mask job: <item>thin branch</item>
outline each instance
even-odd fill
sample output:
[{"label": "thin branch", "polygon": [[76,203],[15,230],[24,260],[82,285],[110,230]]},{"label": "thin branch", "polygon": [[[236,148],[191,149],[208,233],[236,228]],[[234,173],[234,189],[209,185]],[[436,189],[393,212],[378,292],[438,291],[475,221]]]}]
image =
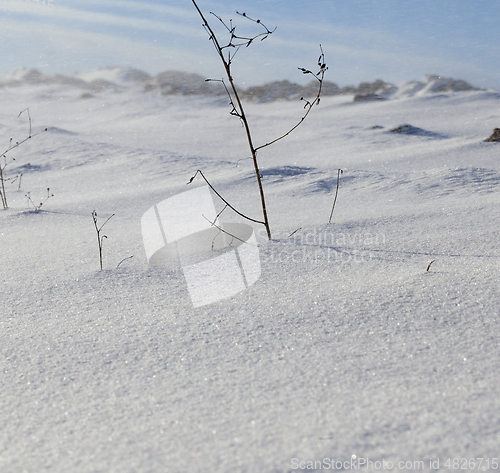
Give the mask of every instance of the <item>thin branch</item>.
[{"label": "thin branch", "polygon": [[[266,203],[262,183],[261,176],[258,164],[256,150],[254,146],[249,125],[237,90],[232,77],[231,70],[231,63],[225,60],[223,48],[220,45],[218,39],[199,8],[195,0],[191,0],[203,21],[203,25],[209,34],[209,38],[213,43],[222,62],[234,96],[236,101],[235,108],[236,112],[241,120],[245,129],[248,143],[252,157],[259,190],[263,215],[263,222],[259,222],[253,219],[247,219],[263,224],[265,227],[269,240],[271,240],[271,234],[267,212]],[[222,22],[228,30],[231,36],[228,46],[235,47],[241,44],[232,44],[233,38],[237,38],[234,32],[234,27],[230,28]],[[241,45],[248,44],[261,35],[257,35],[246,43],[242,43]],[[266,27],[266,35],[271,33]],[[216,192],[215,189],[211,188]]]},{"label": "thin branch", "polygon": [[103,241],[105,237],[107,240],[107,235],[100,236],[100,233],[105,224],[116,214],[112,214],[99,228],[98,224],[97,213],[94,209],[91,214],[93,218],[93,220],[97,235],[99,251],[100,263],[100,270],[102,271],[103,268],[102,263],[102,255]]},{"label": "thin branch", "polygon": [[222,83],[229,98],[232,109],[230,113],[231,115],[239,117],[241,120],[241,115],[237,110],[229,90],[226,85],[223,79],[205,79],[205,82],[212,82],[210,81],[216,82],[220,82]]},{"label": "thin branch", "polygon": [[29,110],[29,107],[27,107],[27,108],[23,110],[19,113],[18,118],[20,117],[23,112],[27,111],[28,116],[29,120],[29,138],[31,138],[31,118]]},{"label": "thin branch", "polygon": [[216,215],[214,222],[216,221],[228,206],[227,203],[222,210]]},{"label": "thin branch", "polygon": [[0,165],[0,182],[1,186],[0,191],[0,196],[2,203],[4,209],[8,207],[5,193],[5,183],[4,185],[3,169],[5,168]]},{"label": "thin branch", "polygon": [[[246,13],[235,12],[239,15],[262,26],[265,31],[254,36],[250,37],[239,36],[235,34],[236,27],[232,25],[232,20],[230,20],[230,24],[229,26],[217,15],[213,12],[210,12],[210,14],[217,18],[227,31],[230,35],[230,39],[228,43],[220,48],[222,49],[231,48],[237,48],[241,46],[249,47],[256,39],[261,38],[261,41],[265,39],[276,30],[276,26],[273,30],[268,29],[259,19],[255,20],[247,16]],[[232,42],[236,40],[237,42]]]},{"label": "thin branch", "polygon": [[29,133],[28,137],[23,140],[12,145],[12,138],[10,138],[8,148],[0,154],[0,157],[5,159],[4,160],[3,166],[0,162],[0,199],[5,210],[8,206],[5,187],[5,181],[10,180],[16,179],[14,178],[4,178],[4,171],[9,164],[16,160],[13,158],[8,162],[7,159],[6,154],[12,150],[16,148],[25,142],[29,139],[43,132],[47,131],[47,128],[33,135],[32,134],[32,122],[29,110],[29,107],[19,113],[18,117],[20,117],[23,112],[27,111],[29,123]]},{"label": "thin branch", "polygon": [[116,267],[116,269],[125,261],[129,259],[133,258],[133,255],[130,256],[125,258],[120,261]]},{"label": "thin branch", "polygon": [[195,179],[198,174],[200,174],[207,184],[212,190],[226,205],[226,206],[230,208],[239,215],[248,220],[257,223],[265,225],[265,222],[257,220],[247,216],[240,212],[236,209],[223,198],[215,189],[204,175],[202,171],[198,169],[195,174],[190,180],[187,184],[190,184]]},{"label": "thin branch", "polygon": [[249,159],[252,159],[251,155],[250,157],[242,158],[241,158],[236,161],[236,167],[239,167],[239,163],[242,161]]},{"label": "thin branch", "polygon": [[[211,225],[220,230],[220,232],[222,232],[232,237],[233,238],[238,240],[242,242],[243,243],[249,244],[250,243],[246,241],[224,230],[224,229],[217,225],[215,223],[216,220],[213,221],[215,222],[211,222],[208,218],[203,215],[202,215]],[[217,234],[214,238],[215,241],[215,239],[218,235]],[[213,243],[212,245],[212,250],[213,248]]]},{"label": "thin branch", "polygon": [[288,236],[287,238],[289,238],[295,234],[295,233],[301,229],[303,228],[301,227],[298,228],[289,235]]},{"label": "thin branch", "polygon": [[30,201],[34,208],[35,213],[36,211],[37,213],[49,198],[54,196],[54,194],[50,194],[50,188],[47,188],[47,197],[41,202],[37,205],[34,203],[30,196],[30,192],[29,192],[24,196],[28,198],[28,208],[29,206]]},{"label": "thin branch", "polygon": [[303,68],[297,68],[305,74],[311,74],[319,82],[319,86],[317,94],[314,100],[310,102],[301,97],[301,101],[305,101],[304,107],[307,111],[305,113],[296,124],[285,133],[277,138],[263,145],[256,147],[255,151],[264,148],[273,144],[287,136],[302,124],[305,119],[309,114],[311,110],[315,105],[319,104],[321,95],[325,71],[329,70],[324,61],[324,53],[321,44],[320,45],[321,53],[318,60],[319,72],[315,74],[311,71],[307,69]]},{"label": "thin branch", "polygon": [[[116,214],[112,214],[101,226],[99,229],[99,232],[104,226],[104,225]],[[97,217],[97,214],[96,215]]]},{"label": "thin branch", "polygon": [[329,220],[329,223],[331,223],[331,221],[337,198],[338,195],[339,185],[340,174],[344,173],[342,169],[338,169],[337,182],[336,188],[336,192],[332,208]]},{"label": "thin branch", "polygon": [[[29,139],[34,137],[48,130],[47,127],[39,132],[29,136],[23,140],[19,142],[17,142],[12,146],[10,143],[9,146],[2,154],[1,152],[0,156],[1,156],[5,158],[5,154],[16,148],[25,142]],[[10,141],[12,142],[12,137]]]},{"label": "thin branch", "polygon": [[[276,32],[277,27],[276,27],[272,30],[270,30],[262,23],[260,19],[253,19],[248,16],[245,12],[241,13],[237,11],[236,13],[248,19],[249,20],[254,22],[263,26],[266,31],[265,35],[272,34],[275,30]],[[261,35],[257,36],[258,37]]]},{"label": "thin branch", "polygon": [[[212,226],[215,226],[215,222],[224,211],[227,207],[227,205],[225,205],[223,209],[217,214],[214,220],[214,222],[210,222],[202,213],[203,218],[204,218],[211,223]],[[211,248],[213,251],[216,238],[220,235],[221,231],[219,231],[219,233],[213,237],[212,242]]]}]

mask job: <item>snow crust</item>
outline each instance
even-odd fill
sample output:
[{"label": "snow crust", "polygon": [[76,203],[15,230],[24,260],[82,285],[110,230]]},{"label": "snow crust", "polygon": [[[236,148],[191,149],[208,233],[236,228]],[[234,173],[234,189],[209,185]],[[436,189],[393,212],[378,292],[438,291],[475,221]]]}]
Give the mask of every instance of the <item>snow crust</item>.
[{"label": "snow crust", "polygon": [[[226,98],[210,95],[144,93],[143,86],[157,79],[116,68],[72,76],[41,76],[31,70],[17,71],[1,78],[0,140],[7,149],[10,137],[19,142],[28,135],[27,106],[32,120],[32,134],[48,128],[5,156],[16,158],[4,171],[8,177],[23,174],[22,181],[7,184],[8,209],[0,211],[0,338],[1,394],[0,472],[292,472],[297,462],[362,459],[393,462],[395,472],[399,461],[423,461],[428,472],[430,459],[465,458],[497,458],[500,435],[500,284],[500,167],[498,143],[483,142],[500,123],[500,93],[493,91],[457,91],[433,76],[392,89],[389,101],[353,102],[352,94],[324,97],[305,122],[288,138],[258,152],[274,240],[267,242],[263,229],[256,225],[262,273],[257,282],[235,296],[194,309],[181,271],[149,269],[141,233],[141,216],[155,204],[190,188],[186,184],[199,168],[223,196],[245,214],[261,219],[256,180],[239,120],[230,116]],[[256,147],[280,135],[300,119],[303,104],[298,100],[247,104]],[[96,236],[90,212],[95,209],[101,222],[115,214],[105,227],[104,270],[100,272]],[[35,213],[24,195],[44,200],[48,187],[54,195]],[[343,169],[332,224],[327,223],[336,189],[337,169]],[[245,222],[227,208],[218,218],[227,222]],[[214,197],[218,213],[224,205]],[[197,177],[190,186],[204,185]]]}]

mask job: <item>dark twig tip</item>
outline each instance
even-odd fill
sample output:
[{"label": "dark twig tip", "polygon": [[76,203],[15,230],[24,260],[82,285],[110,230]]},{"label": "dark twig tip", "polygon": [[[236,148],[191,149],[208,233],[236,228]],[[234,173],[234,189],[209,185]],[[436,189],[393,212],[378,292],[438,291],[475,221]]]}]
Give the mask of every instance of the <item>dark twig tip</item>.
[{"label": "dark twig tip", "polygon": [[331,212],[329,220],[329,223],[331,223],[332,218],[336,202],[338,194],[339,186],[340,175],[343,173],[343,170],[339,168],[338,171],[337,179],[336,190],[335,196]]},{"label": "dark twig tip", "polygon": [[288,234],[288,238],[289,238],[295,234],[295,233],[301,229],[303,228],[301,227],[298,228],[289,235]]},{"label": "dark twig tip", "polygon": [[129,259],[133,258],[133,255],[130,256],[125,258],[121,260],[118,264],[116,268],[117,268],[125,261]]}]

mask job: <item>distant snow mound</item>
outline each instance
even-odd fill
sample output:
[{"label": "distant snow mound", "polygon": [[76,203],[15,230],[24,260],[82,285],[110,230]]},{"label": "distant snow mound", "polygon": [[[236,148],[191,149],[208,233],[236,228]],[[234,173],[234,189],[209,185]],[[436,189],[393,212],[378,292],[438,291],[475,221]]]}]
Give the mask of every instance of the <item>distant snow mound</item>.
[{"label": "distant snow mound", "polygon": [[166,71],[160,73],[155,77],[147,81],[144,85],[144,92],[158,91],[163,95],[207,95],[218,96],[226,93],[221,83],[213,81],[208,81],[203,77],[197,74],[181,72],[182,71]]},{"label": "distant snow mound", "polygon": [[[282,81],[276,81],[259,86],[250,87],[242,91],[242,97],[248,100],[259,102],[270,102],[278,100],[296,100],[302,97],[307,98],[311,98],[316,96],[318,92],[318,81],[312,81],[308,84],[304,86],[284,80]],[[373,95],[378,95],[380,99],[383,98],[383,94],[392,93],[396,88],[394,85],[378,79],[371,83],[365,82],[360,83],[359,86],[350,86],[340,87],[335,83],[328,81],[324,81],[322,85],[321,92],[322,97],[342,95],[354,95],[362,100],[364,99],[359,97],[370,97],[365,100],[371,100]]]},{"label": "distant snow mound", "polygon": [[500,142],[500,128],[495,128],[491,136],[485,140],[483,141],[488,142]]},{"label": "distant snow mound", "polygon": [[292,83],[287,80],[277,81],[259,86],[250,87],[243,91],[242,92],[242,97],[248,100],[262,102],[269,102],[279,100],[284,100],[299,99],[304,95],[311,95],[309,94],[304,94],[304,87],[294,83]]},{"label": "distant snow mound", "polygon": [[23,68],[13,71],[8,72],[0,78],[0,87],[17,87],[25,85],[37,86],[46,85],[54,87],[61,86],[68,86],[88,90],[94,92],[99,92],[105,90],[110,90],[114,92],[119,92],[138,85],[143,87],[145,82],[152,79],[150,75],[140,70],[128,67],[118,67],[112,67],[102,68],[95,71],[80,73],[78,72],[72,75],[56,74],[45,74],[36,69]]},{"label": "distant snow mound", "polygon": [[13,87],[25,85],[32,85],[34,86],[46,84],[59,85],[66,85],[80,87],[85,86],[86,82],[78,78],[60,74],[46,75],[33,68],[22,68],[17,70],[7,72],[4,76],[0,77],[0,87]]},{"label": "distant snow mound", "polygon": [[[24,86],[46,86],[56,89],[61,86],[81,89],[81,98],[90,98],[91,94],[105,91],[120,92],[131,89],[144,92],[155,92],[165,96],[176,95],[224,96],[226,92],[222,84],[216,81],[207,81],[202,75],[173,70],[162,71],[154,77],[143,71],[132,67],[113,66],[86,72],[78,72],[71,75],[57,74],[45,74],[34,68],[23,68],[8,72],[0,78],[0,88]],[[365,102],[386,99],[431,95],[441,93],[481,90],[464,81],[435,75],[427,75],[420,81],[409,81],[399,86],[377,79],[372,82],[362,82],[357,86],[351,85],[340,87],[332,81],[322,81],[321,97],[344,95],[353,95],[355,102]],[[306,99],[311,100],[317,95],[319,82],[314,80],[304,86],[285,80],[281,80],[239,90],[243,99],[261,103],[277,101]]]},{"label": "distant snow mound", "polygon": [[436,137],[440,137],[442,135],[413,126],[409,124],[402,124],[390,130],[389,133],[398,134],[410,135],[415,136]]},{"label": "distant snow mound", "polygon": [[142,84],[153,78],[150,75],[143,71],[130,67],[125,67],[115,66],[113,67],[106,67],[93,71],[80,73],[80,72],[75,73],[74,77],[81,79],[86,82],[101,81],[122,85],[126,85],[136,83]]},{"label": "distant snow mound", "polygon": [[357,95],[364,96],[378,95],[382,98],[389,95],[393,94],[397,90],[396,86],[392,84],[379,79],[376,79],[373,83],[365,82],[361,82],[357,88],[355,88],[355,92]]},{"label": "distant snow mound", "polygon": [[4,84],[14,84],[23,82],[30,84],[36,84],[43,80],[44,76],[41,72],[36,69],[32,68],[21,68],[14,71],[8,71],[5,75],[1,77],[1,82]]},{"label": "distant snow mound", "polygon": [[394,95],[406,97],[427,95],[439,93],[473,91],[482,89],[473,86],[464,80],[449,78],[445,78],[438,75],[425,75],[421,81],[409,81],[401,85]]},{"label": "distant snow mound", "polygon": [[384,100],[384,98],[377,94],[376,94],[370,93],[372,94],[356,94],[354,97],[354,102],[367,102],[371,101]]}]

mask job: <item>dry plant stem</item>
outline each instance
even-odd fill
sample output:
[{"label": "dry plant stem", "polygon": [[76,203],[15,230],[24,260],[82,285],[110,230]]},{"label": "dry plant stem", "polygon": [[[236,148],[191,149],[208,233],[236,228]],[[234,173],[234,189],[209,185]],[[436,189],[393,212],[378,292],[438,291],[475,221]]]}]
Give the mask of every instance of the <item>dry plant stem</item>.
[{"label": "dry plant stem", "polygon": [[200,174],[207,184],[218,197],[225,203],[227,207],[231,208],[234,212],[246,219],[253,222],[265,225],[266,224],[262,221],[257,220],[247,216],[240,212],[236,209],[223,198],[212,185],[204,175],[202,171],[201,170],[197,170],[195,174],[190,180],[187,184],[189,184],[194,180],[198,173],[199,174]]},{"label": "dry plant stem", "polygon": [[344,170],[338,169],[337,183],[336,188],[336,192],[332,208],[329,220],[329,223],[331,223],[331,221],[333,214],[337,198],[338,194],[339,186],[339,182],[340,174],[344,172],[342,171]]},{"label": "dry plant stem", "polygon": [[133,255],[130,256],[125,258],[120,261],[116,267],[116,269],[125,261],[129,259],[133,258]]},{"label": "dry plant stem", "polygon": [[325,73],[328,69],[324,61],[324,55],[321,44],[320,45],[321,53],[318,60],[318,65],[320,68],[319,72],[315,74],[311,71],[304,68],[298,68],[305,74],[311,74],[319,83],[318,91],[316,96],[314,100],[310,102],[302,98],[300,99],[305,101],[304,109],[306,110],[305,114],[301,118],[296,124],[285,133],[277,138],[263,145],[257,147],[254,151],[264,148],[273,144],[287,136],[302,124],[305,119],[309,114],[314,105],[319,104],[321,95],[324,76]]},{"label": "dry plant stem", "polygon": [[36,134],[32,135],[31,119],[29,109],[29,107],[19,113],[18,117],[20,117],[22,113],[26,111],[28,115],[29,123],[29,133],[28,137],[23,140],[12,145],[12,137],[10,140],[8,148],[0,154],[0,158],[4,158],[4,164],[0,163],[0,184],[1,188],[0,193],[0,197],[4,210],[8,207],[5,188],[5,181],[10,179],[4,178],[4,171],[8,164],[15,160],[13,157],[11,161],[7,161],[6,154],[21,145],[29,139],[47,131],[47,128],[44,129]]},{"label": "dry plant stem", "polygon": [[248,244],[248,242],[226,231],[219,226],[215,224],[216,218],[213,222],[203,215],[202,215],[211,225],[219,230],[219,234],[215,236],[212,242],[212,251],[213,249],[215,238],[221,233],[223,233],[227,235],[232,237],[232,238],[240,241],[245,244]]},{"label": "dry plant stem", "polygon": [[[305,74],[310,74],[319,82],[318,92],[315,98],[312,102],[301,98],[305,103],[304,108],[306,111],[299,121],[285,133],[273,140],[258,147],[254,146],[249,124],[231,74],[231,63],[236,53],[241,46],[248,46],[258,38],[265,39],[276,30],[270,30],[259,20],[252,19],[244,13],[236,13],[258,24],[263,27],[265,31],[252,37],[243,37],[235,35],[235,28],[230,20],[229,26],[218,16],[211,12],[221,23],[230,35],[230,40],[226,45],[222,46],[198,6],[195,0],[191,0],[203,21],[203,26],[209,34],[209,38],[212,42],[223,64],[230,86],[232,94],[222,79],[221,81],[229,98],[232,109],[230,114],[236,116],[240,119],[245,130],[250,151],[258,184],[263,214],[263,222],[259,222],[265,226],[269,240],[271,240],[271,233],[268,218],[265,198],[262,183],[262,176],[258,166],[257,155],[257,151],[270,145],[286,137],[300,125],[308,115],[313,107],[319,103],[325,71],[328,69],[324,61],[324,54],[320,44],[321,53],[318,60],[319,72],[315,74],[310,70],[303,68],[298,68]],[[230,48],[236,49],[233,54],[229,51],[226,58],[223,51]],[[248,220],[257,221],[252,219]]]},{"label": "dry plant stem", "polygon": [[301,229],[303,228],[301,227],[300,227],[295,230],[289,235],[288,234],[288,238],[289,238],[295,234],[295,233]]},{"label": "dry plant stem", "polygon": [[47,188],[47,197],[41,202],[37,205],[34,202],[31,198],[30,193],[29,191],[25,196],[27,197],[28,201],[28,208],[30,203],[33,205],[35,213],[36,211],[37,213],[49,198],[54,197],[54,194],[50,194],[50,188]]},{"label": "dry plant stem", "polygon": [[236,114],[241,120],[245,128],[247,139],[251,153],[258,184],[262,208],[263,214],[263,223],[266,229],[267,235],[270,241],[272,238],[268,218],[264,193],[262,184],[261,175],[258,165],[257,159],[256,148],[254,147],[249,125],[231,74],[230,65],[231,57],[229,56],[227,60],[224,56],[222,47],[220,45],[215,34],[208,23],[203,14],[194,0],[191,0],[203,21],[205,27],[210,34],[210,38],[213,43],[222,62],[233,93],[237,104]]},{"label": "dry plant stem", "polygon": [[5,187],[4,183],[3,170],[5,166],[2,167],[0,163],[0,181],[1,187],[0,192],[0,196],[2,203],[4,209],[8,207],[7,202],[5,195]]},{"label": "dry plant stem", "polygon": [[103,268],[102,261],[102,251],[103,239],[108,237],[105,235],[101,236],[100,234],[102,229],[104,226],[115,214],[112,214],[99,228],[98,224],[97,215],[96,210],[92,211],[92,215],[97,235],[99,250],[100,264],[100,268],[101,272]]}]

